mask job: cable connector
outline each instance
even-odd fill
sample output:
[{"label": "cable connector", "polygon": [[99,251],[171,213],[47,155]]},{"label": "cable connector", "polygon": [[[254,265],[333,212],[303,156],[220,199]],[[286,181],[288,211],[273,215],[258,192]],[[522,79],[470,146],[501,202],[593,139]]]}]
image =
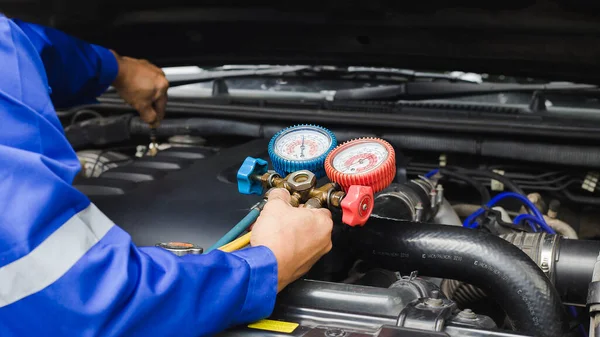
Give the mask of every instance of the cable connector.
[{"label": "cable connector", "polygon": [[447,163],[447,155],[445,154],[441,154],[438,159],[439,160],[438,165],[440,167],[446,167]]},{"label": "cable connector", "polygon": [[592,193],[595,192],[598,182],[600,175],[598,172],[595,172],[591,171],[586,175],[582,183],[581,187],[582,189]]},{"label": "cable connector", "polygon": [[[503,183],[497,180],[491,179],[490,183],[492,192],[493,191],[504,191],[505,189],[505,187]],[[494,168],[493,172],[498,174],[500,175],[504,175],[506,171],[495,169]]]}]

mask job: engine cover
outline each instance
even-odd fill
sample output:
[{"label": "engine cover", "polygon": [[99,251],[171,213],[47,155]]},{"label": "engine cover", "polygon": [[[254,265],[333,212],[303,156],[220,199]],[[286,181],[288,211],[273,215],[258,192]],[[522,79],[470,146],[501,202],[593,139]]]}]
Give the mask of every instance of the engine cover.
[{"label": "engine cover", "polygon": [[236,173],[243,160],[248,156],[267,158],[267,148],[268,140],[260,139],[238,146],[217,151],[200,147],[175,147],[159,152],[156,157],[146,157],[134,160],[130,163],[107,171],[97,178],[83,179],[75,182],[74,186],[85,194],[111,219],[130,234],[137,245],[150,246],[160,242],[175,241],[186,241],[207,248],[230,229],[260,200],[259,196],[241,195],[237,190]]},{"label": "engine cover", "polygon": [[497,327],[490,317],[476,314],[469,310],[464,312],[459,311],[453,302],[444,298],[431,298],[440,291],[426,280],[405,277],[389,288],[379,288],[348,284],[305,280],[300,280],[290,285],[279,294],[273,313],[267,322],[264,321],[246,326],[240,326],[219,334],[220,337],[228,337],[239,336],[244,337],[265,336],[272,337],[293,336],[316,337],[415,337],[456,337],[460,336],[489,337],[494,336],[513,337],[524,336],[506,331],[492,331]]}]

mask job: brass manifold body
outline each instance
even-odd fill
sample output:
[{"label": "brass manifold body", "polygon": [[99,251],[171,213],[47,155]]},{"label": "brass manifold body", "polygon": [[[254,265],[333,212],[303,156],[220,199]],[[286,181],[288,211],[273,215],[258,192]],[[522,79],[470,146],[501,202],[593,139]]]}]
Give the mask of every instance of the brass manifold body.
[{"label": "brass manifold body", "polygon": [[258,178],[262,185],[267,192],[266,197],[272,188],[284,188],[289,191],[291,198],[290,205],[297,207],[302,204],[309,208],[317,208],[328,207],[340,208],[342,200],[346,194],[337,183],[327,183],[317,188],[317,178],[311,171],[305,170],[301,170],[291,173],[284,178],[274,171],[269,171]]}]

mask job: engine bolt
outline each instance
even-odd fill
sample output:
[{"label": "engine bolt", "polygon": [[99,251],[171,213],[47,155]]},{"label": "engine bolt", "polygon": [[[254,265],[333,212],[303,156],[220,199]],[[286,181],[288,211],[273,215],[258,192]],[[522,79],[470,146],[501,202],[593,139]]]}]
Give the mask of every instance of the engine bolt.
[{"label": "engine bolt", "polygon": [[477,317],[477,315],[470,309],[464,309],[463,311],[459,312],[458,316],[459,318],[468,319],[476,319]]},{"label": "engine bolt", "polygon": [[415,216],[414,221],[417,222],[421,222],[423,217],[424,209],[423,204],[420,202],[419,201],[415,207]]},{"label": "engine bolt", "polygon": [[430,192],[430,203],[433,208],[436,204],[437,196],[437,191],[434,189],[433,188]]},{"label": "engine bolt", "polygon": [[425,300],[425,304],[432,307],[438,307],[442,306],[443,302],[443,300],[438,298],[429,298]]},{"label": "engine bolt", "polygon": [[436,186],[437,194],[436,204],[442,204],[444,196],[444,190],[442,185],[440,184],[439,184]]}]

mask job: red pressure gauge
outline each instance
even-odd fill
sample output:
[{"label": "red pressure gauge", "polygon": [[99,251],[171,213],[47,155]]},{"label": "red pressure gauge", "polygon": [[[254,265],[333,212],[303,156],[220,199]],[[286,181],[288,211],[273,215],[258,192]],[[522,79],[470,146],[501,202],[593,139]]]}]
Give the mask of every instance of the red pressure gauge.
[{"label": "red pressure gauge", "polygon": [[367,186],[371,187],[374,193],[381,191],[389,185],[393,180],[396,173],[395,156],[395,152],[392,146],[387,142],[378,138],[361,138],[345,142],[338,146],[330,152],[325,161],[325,171],[330,180],[339,184],[346,192],[353,185]]}]

